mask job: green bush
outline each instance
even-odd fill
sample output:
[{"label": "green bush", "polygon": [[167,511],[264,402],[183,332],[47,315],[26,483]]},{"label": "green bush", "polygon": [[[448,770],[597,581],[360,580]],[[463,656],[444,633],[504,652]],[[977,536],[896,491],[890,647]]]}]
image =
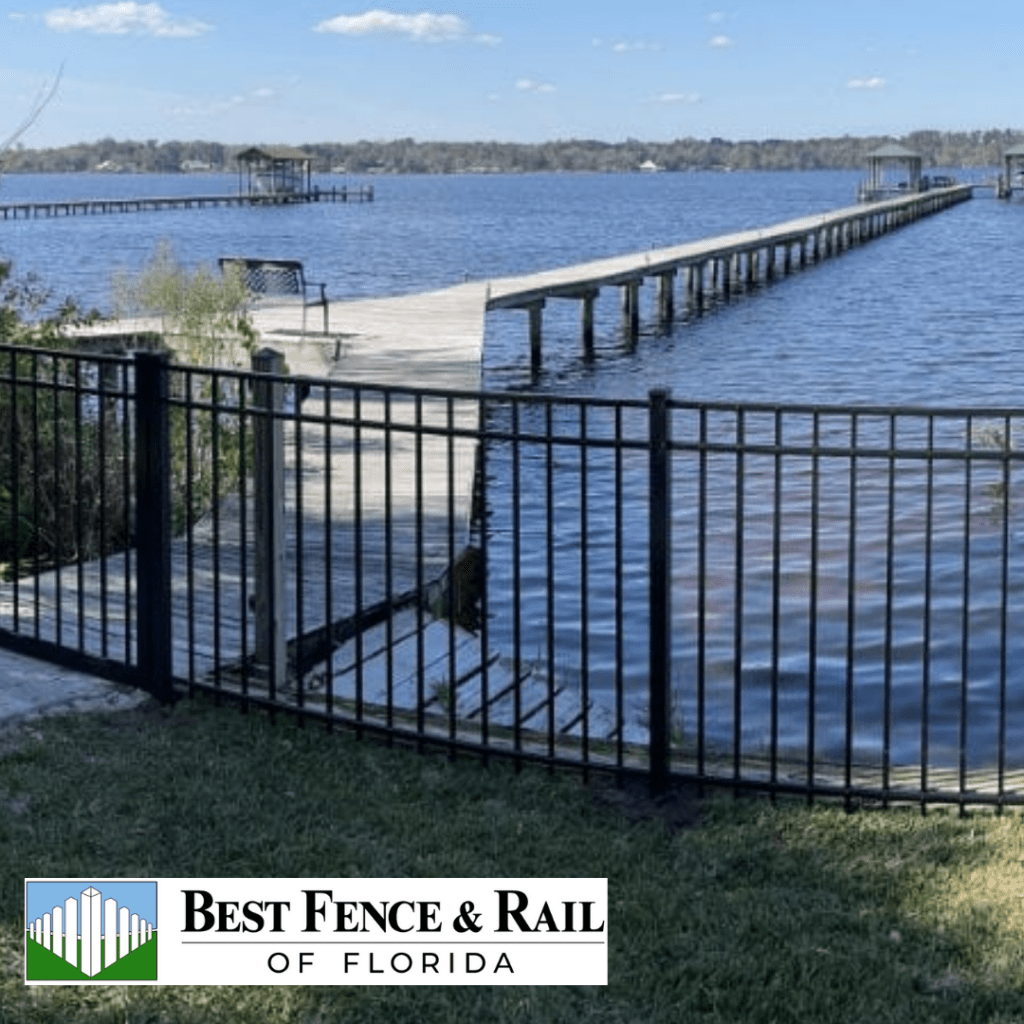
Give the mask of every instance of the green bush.
[{"label": "green bush", "polygon": [[77,384],[94,387],[98,381],[83,379],[89,369],[58,352],[69,347],[63,331],[69,324],[94,319],[95,313],[84,317],[73,303],[67,301],[51,316],[29,324],[24,317],[46,305],[48,295],[34,280],[16,281],[11,278],[10,264],[0,263],[0,344],[51,350],[50,354],[11,352],[0,356],[0,557],[5,576],[25,569],[27,565],[45,567],[98,556],[124,547],[128,532],[123,435],[114,399],[107,399],[101,407],[95,396],[81,396],[71,390]]},{"label": "green bush", "polygon": [[163,334],[177,362],[206,366],[220,365],[239,366],[243,352],[253,352],[257,336],[247,310],[248,294],[241,275],[236,269],[218,276],[202,265],[191,271],[179,262],[167,241],[161,243],[143,270],[138,275],[116,274],[113,283],[116,316],[159,316]]},{"label": "green bush", "polygon": [[[125,442],[132,405],[112,396],[100,402],[95,395],[75,394],[76,372],[83,387],[96,389],[103,364],[70,356],[75,343],[65,328],[98,318],[98,314],[82,315],[72,301],[65,302],[52,316],[29,320],[47,305],[49,294],[33,279],[13,280],[9,264],[0,263],[0,343],[25,350],[0,353],[0,574],[8,577],[77,561],[86,561],[125,549],[132,537],[131,490],[134,477],[133,452]],[[171,397],[181,400],[170,407],[172,530],[180,534],[237,487],[252,460],[252,432],[242,428],[237,380],[220,378],[214,410],[214,377],[202,368],[189,373],[184,369],[171,371]],[[244,308],[244,290],[239,279],[214,280],[205,270],[187,272],[175,261],[169,247],[163,245],[138,279],[121,278],[118,286],[121,303],[130,298],[149,313],[158,310],[175,346],[175,363],[196,366],[235,365],[241,349],[252,350],[256,336]]]}]

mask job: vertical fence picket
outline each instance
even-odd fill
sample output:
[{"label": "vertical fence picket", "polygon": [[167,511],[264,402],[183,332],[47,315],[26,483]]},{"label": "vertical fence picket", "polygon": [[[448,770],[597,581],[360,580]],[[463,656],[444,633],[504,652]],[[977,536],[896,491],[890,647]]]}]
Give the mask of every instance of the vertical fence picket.
[{"label": "vertical fence picket", "polygon": [[[736,410],[735,526],[735,567],[733,629],[733,781],[737,786],[742,777],[743,663],[744,610],[745,474],[745,411],[741,408]],[[734,787],[734,794],[738,794],[738,789]]]},{"label": "vertical fence picket", "polygon": [[580,546],[579,580],[580,588],[580,684],[579,689],[581,744],[581,757],[584,767],[584,779],[587,779],[587,766],[590,758],[589,657],[590,643],[588,533],[588,452],[587,435],[588,431],[587,406],[581,402],[578,409],[579,449],[579,490]]},{"label": "vertical fence picket", "polygon": [[820,523],[819,500],[820,447],[821,443],[820,426],[820,412],[815,409],[813,416],[811,445],[812,457],[811,466],[810,523],[808,652],[807,760],[806,765],[807,799],[809,805],[813,803],[816,741],[816,696],[818,645],[818,581],[819,527]]},{"label": "vertical fence picket", "polygon": [[782,536],[783,497],[782,492],[783,466],[783,414],[781,409],[775,409],[773,444],[775,449],[773,482],[772,549],[771,644],[770,745],[770,767],[771,799],[775,801],[778,776],[779,733],[779,660],[781,616]]},{"label": "vertical fence picket", "polygon": [[857,526],[857,467],[858,417],[855,412],[850,419],[849,468],[849,506],[847,568],[846,652],[845,677],[844,776],[845,803],[848,810],[852,808],[853,734],[854,665],[856,610],[856,548]]},{"label": "vertical fence picket", "polygon": [[896,416],[890,414],[888,428],[887,488],[887,508],[885,532],[886,556],[885,581],[885,615],[883,649],[884,665],[882,767],[883,804],[887,806],[891,777],[892,699],[893,675],[893,611],[895,584],[895,572],[896,528],[895,524],[896,464],[895,452],[897,447],[896,426]]},{"label": "vertical fence picket", "polygon": [[999,636],[1000,640],[999,663],[999,692],[997,754],[997,812],[1002,813],[1005,788],[1007,703],[1007,650],[1010,538],[1009,525],[1011,500],[1010,455],[1012,449],[1011,419],[1009,415],[1004,416],[1001,451],[1001,522],[1000,535],[1001,588]]},{"label": "vertical fence picket", "polygon": [[619,782],[623,779],[626,745],[625,741],[624,646],[624,608],[625,596],[624,573],[623,456],[623,421],[621,405],[616,405],[614,420],[614,571],[615,578],[614,621],[615,666],[614,675],[615,709],[615,728],[616,732],[615,759]]},{"label": "vertical fence picket", "polygon": [[920,787],[922,795],[921,804],[922,815],[927,814],[927,802],[924,796],[928,789],[930,746],[929,719],[931,702],[931,641],[932,619],[932,565],[933,543],[935,416],[929,416],[927,421],[926,460],[924,583],[923,588],[924,592],[922,618],[922,645],[921,744],[921,762]]},{"label": "vertical fence picket", "polygon": [[[968,456],[964,461],[964,504],[962,589],[961,623],[960,694],[960,719],[958,743],[959,753],[959,812],[962,818],[966,813],[966,806],[963,798],[967,785],[968,704],[969,692],[969,632],[971,608],[971,502],[972,470],[971,460]],[[972,449],[972,418],[969,414],[966,419],[964,442],[965,453],[969,456]]]},{"label": "vertical fence picket", "polygon": [[[20,484],[22,439],[18,398],[19,392],[17,350],[12,347],[8,354],[10,429],[8,441],[9,475],[8,487],[11,495],[10,512],[10,531],[13,556],[13,579],[12,628],[17,633],[20,628],[20,558],[21,536],[20,532],[21,494]],[[0,330],[4,320],[0,316]]]},{"label": "vertical fence picket", "polygon": [[[490,732],[490,684],[488,651],[490,631],[489,627],[490,605],[488,598],[486,582],[488,575],[488,529],[487,525],[488,487],[487,443],[479,443],[479,476],[481,488],[480,570],[484,584],[480,589],[480,710],[480,737],[483,763],[488,763]],[[481,395],[478,406],[478,425],[481,432],[481,439],[486,435],[489,411],[486,399]]]}]

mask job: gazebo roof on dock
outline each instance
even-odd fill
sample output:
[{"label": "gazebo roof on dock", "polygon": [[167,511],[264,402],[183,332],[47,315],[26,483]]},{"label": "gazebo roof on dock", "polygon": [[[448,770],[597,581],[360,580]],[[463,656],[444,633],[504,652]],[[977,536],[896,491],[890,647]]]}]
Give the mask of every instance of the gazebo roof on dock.
[{"label": "gazebo roof on dock", "polygon": [[298,161],[302,162],[311,160],[311,155],[296,147],[280,145],[272,146],[254,146],[238,153],[236,159],[243,162],[253,162],[261,160],[288,161]]},{"label": "gazebo roof on dock", "polygon": [[914,151],[897,143],[890,142],[884,144],[875,150],[867,154],[869,159],[892,160],[922,160],[921,155]]}]

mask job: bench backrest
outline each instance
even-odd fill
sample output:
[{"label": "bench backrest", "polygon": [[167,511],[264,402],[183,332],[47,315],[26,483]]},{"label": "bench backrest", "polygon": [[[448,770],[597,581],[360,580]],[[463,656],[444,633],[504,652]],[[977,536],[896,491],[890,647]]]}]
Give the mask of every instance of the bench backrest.
[{"label": "bench backrest", "polygon": [[294,260],[278,260],[252,259],[237,257],[222,257],[219,261],[222,271],[235,267],[241,274],[244,285],[250,294],[258,296],[297,296],[304,297],[306,287],[302,262]]}]

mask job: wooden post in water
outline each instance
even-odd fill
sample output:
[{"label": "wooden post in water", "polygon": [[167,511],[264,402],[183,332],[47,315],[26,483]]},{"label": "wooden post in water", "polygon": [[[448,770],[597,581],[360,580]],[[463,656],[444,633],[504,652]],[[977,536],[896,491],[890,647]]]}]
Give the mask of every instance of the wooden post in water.
[{"label": "wooden post in water", "polygon": [[546,302],[542,299],[531,303],[528,307],[531,362],[531,370],[534,374],[539,373],[542,365],[542,312]]},{"label": "wooden post in water", "polygon": [[671,324],[674,318],[674,291],[677,272],[674,268],[659,274],[659,287],[658,298],[659,318],[662,324]]},{"label": "wooden post in water", "polygon": [[639,333],[639,291],[641,282],[639,279],[627,282],[623,287],[623,310],[628,339],[632,343],[637,340]]},{"label": "wooden post in water", "polygon": [[584,292],[581,296],[582,301],[581,312],[581,331],[583,347],[587,355],[592,355],[594,351],[594,326],[593,319],[594,301],[599,293],[597,288]]}]

